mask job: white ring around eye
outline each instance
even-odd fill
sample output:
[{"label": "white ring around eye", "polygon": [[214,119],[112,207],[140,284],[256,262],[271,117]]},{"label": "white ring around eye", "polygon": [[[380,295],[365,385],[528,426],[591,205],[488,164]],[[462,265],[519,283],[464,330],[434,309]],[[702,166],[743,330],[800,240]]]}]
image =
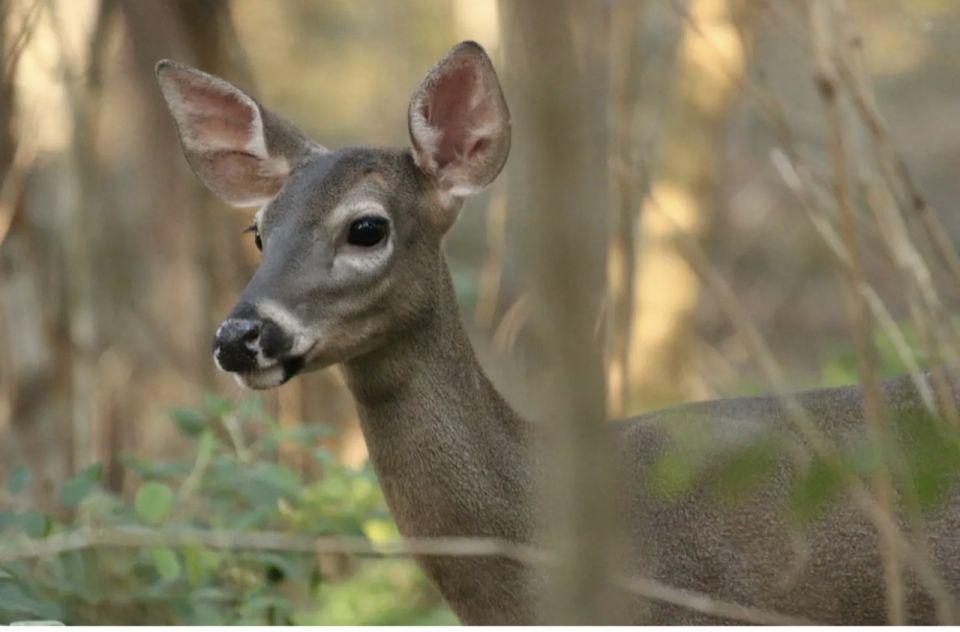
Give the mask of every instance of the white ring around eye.
[{"label": "white ring around eye", "polygon": [[[334,270],[350,270],[362,274],[370,274],[383,267],[393,253],[393,223],[391,217],[380,203],[365,196],[363,199],[354,199],[337,206],[328,217],[328,226],[337,237]],[[375,217],[384,219],[389,225],[387,237],[381,244],[371,247],[349,245],[346,240],[346,233],[353,222],[364,217]]]},{"label": "white ring around eye", "polygon": [[390,258],[394,249],[394,241],[392,231],[388,231],[386,238],[378,245],[371,247],[356,246],[345,243],[337,249],[334,262],[334,270],[341,270],[348,269],[365,275],[376,271],[384,266]]}]

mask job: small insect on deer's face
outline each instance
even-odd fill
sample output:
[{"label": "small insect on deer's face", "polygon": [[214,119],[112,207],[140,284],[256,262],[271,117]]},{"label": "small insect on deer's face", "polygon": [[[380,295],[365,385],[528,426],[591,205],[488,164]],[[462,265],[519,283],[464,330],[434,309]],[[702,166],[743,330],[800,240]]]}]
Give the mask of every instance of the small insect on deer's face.
[{"label": "small insect on deer's face", "polygon": [[479,46],[469,42],[458,45],[431,71],[411,102],[409,116],[412,149],[402,150],[356,148],[329,151],[225,81],[167,60],[157,65],[158,79],[175,121],[188,162],[207,187],[231,204],[260,207],[249,229],[262,253],[261,263],[231,313],[217,329],[213,347],[215,363],[250,388],[275,387],[303,370],[326,366],[372,352],[414,328],[433,313],[444,264],[439,242],[456,218],[464,198],[491,182],[502,168],[510,148],[509,114],[490,61]]}]

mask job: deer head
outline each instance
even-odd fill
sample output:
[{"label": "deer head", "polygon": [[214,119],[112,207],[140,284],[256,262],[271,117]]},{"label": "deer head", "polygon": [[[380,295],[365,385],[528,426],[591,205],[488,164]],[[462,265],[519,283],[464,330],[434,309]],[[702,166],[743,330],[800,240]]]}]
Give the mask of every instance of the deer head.
[{"label": "deer head", "polygon": [[511,145],[509,112],[491,62],[482,48],[472,41],[458,44],[432,69],[412,98],[407,112],[411,146],[404,149],[368,148],[328,149],[307,138],[304,133],[226,81],[169,60],[160,61],[155,72],[175,123],[187,162],[205,186],[232,206],[258,207],[251,228],[263,259],[234,308],[217,330],[213,345],[215,363],[248,387],[262,389],[277,386],[304,370],[316,369],[372,353],[429,317],[437,308],[438,285],[446,271],[440,243],[458,215],[464,199],[493,181],[504,165]]}]

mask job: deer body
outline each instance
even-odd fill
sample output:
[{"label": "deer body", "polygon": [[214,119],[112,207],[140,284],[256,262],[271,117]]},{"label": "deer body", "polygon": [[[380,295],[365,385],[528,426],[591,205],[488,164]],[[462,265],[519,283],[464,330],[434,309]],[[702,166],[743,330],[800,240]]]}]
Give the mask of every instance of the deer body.
[{"label": "deer body", "polygon": [[[437,64],[411,100],[409,150],[359,148],[329,151],[225,81],[172,62],[161,62],[156,70],[189,163],[206,186],[232,204],[260,207],[251,226],[264,253],[261,265],[216,335],[214,361],[250,388],[272,388],[303,371],[340,363],[357,406],[369,452],[393,516],[404,536],[476,536],[531,543],[537,531],[532,427],[505,402],[480,367],[463,328],[441,242],[468,197],[493,180],[505,162],[510,142],[509,113],[490,61],[476,43],[462,43]],[[627,522],[637,570],[671,585],[741,604],[832,623],[881,623],[885,617],[883,570],[874,528],[844,503],[804,529],[786,520],[784,503],[798,462],[782,455],[772,466],[764,483],[742,503],[726,503],[704,486],[674,499],[656,491],[656,463],[684,429],[704,439],[707,462],[795,431],[777,398],[752,398],[690,404],[610,425],[617,438],[622,519]],[[464,623],[534,623],[539,589],[535,578],[521,563],[503,557],[419,557],[419,561]],[[802,394],[798,398],[824,433],[840,442],[854,441],[865,432],[861,389],[851,387]],[[929,524],[932,559],[950,589],[960,588],[960,503],[953,501]],[[637,621],[660,623],[720,622],[691,610],[637,598],[633,610]],[[909,377],[883,385],[888,404],[900,416],[923,412],[921,402]],[[909,613],[915,622],[934,622],[934,608],[913,573],[906,573]]]},{"label": "deer body", "polygon": [[[833,624],[882,624],[886,618],[883,572],[875,530],[860,512],[841,504],[804,533],[785,518],[790,464],[778,463],[771,481],[745,504],[727,504],[708,491],[678,500],[660,497],[649,483],[649,469],[667,449],[679,424],[695,425],[723,453],[792,429],[792,424],[777,397],[758,397],[694,403],[609,425],[619,436],[625,519],[630,520],[632,544],[643,572],[669,585],[694,590],[724,600]],[[477,536],[529,543],[539,527],[532,512],[531,432],[490,383],[477,362],[460,322],[450,280],[440,288],[441,315],[384,355],[344,365],[348,383],[356,399],[370,455],[396,521],[405,536]],[[479,624],[534,623],[536,600],[529,587],[534,580],[513,560],[439,557],[420,561],[463,622]],[[851,441],[864,431],[862,388],[856,386],[800,393],[799,400],[832,440]],[[951,587],[960,587],[959,512],[953,510],[929,522],[934,556]],[[632,609],[640,621],[655,624],[716,624],[724,621],[669,604],[637,602]],[[899,414],[923,413],[923,405],[909,376],[884,384],[888,404]],[[912,623],[936,623],[934,607],[913,577],[908,577]]]}]

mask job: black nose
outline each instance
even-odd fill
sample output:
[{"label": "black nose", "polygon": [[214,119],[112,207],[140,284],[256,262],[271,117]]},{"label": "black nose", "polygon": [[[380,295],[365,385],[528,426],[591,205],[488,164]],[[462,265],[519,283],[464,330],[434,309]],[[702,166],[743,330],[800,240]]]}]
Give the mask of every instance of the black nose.
[{"label": "black nose", "polygon": [[250,371],[257,368],[257,351],[262,328],[261,322],[257,320],[231,318],[223,322],[216,332],[213,345],[214,356],[219,366],[225,371],[236,372]]}]

